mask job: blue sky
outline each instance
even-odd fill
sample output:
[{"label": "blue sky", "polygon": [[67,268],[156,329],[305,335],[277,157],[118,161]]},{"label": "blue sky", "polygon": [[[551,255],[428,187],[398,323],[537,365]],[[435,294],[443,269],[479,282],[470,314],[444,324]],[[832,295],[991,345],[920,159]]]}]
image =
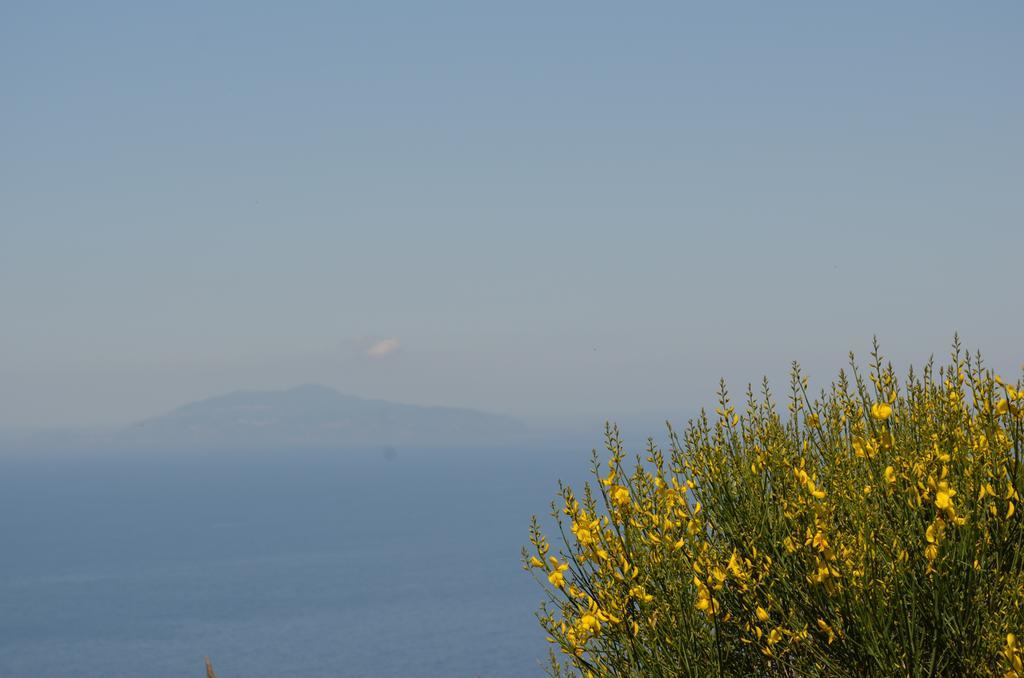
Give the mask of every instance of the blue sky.
[{"label": "blue sky", "polygon": [[474,406],[549,423],[684,416],[711,399],[719,375],[740,386],[765,374],[781,379],[795,358],[821,379],[832,377],[851,349],[863,354],[875,333],[900,366],[946,350],[955,330],[1006,373],[1024,363],[1021,282],[1024,163],[1024,6],[1019,3],[617,3],[6,3],[0,11],[0,319],[0,426],[116,425],[221,391],[321,382],[351,393],[409,402]]}]

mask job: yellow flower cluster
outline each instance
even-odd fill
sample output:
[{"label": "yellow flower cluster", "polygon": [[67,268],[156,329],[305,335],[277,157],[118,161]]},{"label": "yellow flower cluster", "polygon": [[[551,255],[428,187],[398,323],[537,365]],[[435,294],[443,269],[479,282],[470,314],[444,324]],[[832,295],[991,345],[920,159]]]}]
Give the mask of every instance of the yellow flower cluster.
[{"label": "yellow flower cluster", "polygon": [[920,675],[1024,675],[1015,635],[1024,624],[1024,531],[1015,509],[1024,480],[1024,386],[1006,383],[956,344],[948,367],[930,364],[900,382],[875,349],[867,376],[854,364],[815,398],[795,363],[786,411],[780,412],[766,381],[757,396],[750,387],[739,411],[722,384],[714,416],[702,413],[680,435],[671,429],[666,451],[649,441],[644,458],[627,472],[625,451],[616,427],[606,429],[607,468],[595,453],[593,471],[598,482],[577,492],[564,485],[551,524],[564,537],[564,547],[555,557],[535,517],[523,561],[548,591],[539,618],[554,648],[551,673],[597,675]]}]

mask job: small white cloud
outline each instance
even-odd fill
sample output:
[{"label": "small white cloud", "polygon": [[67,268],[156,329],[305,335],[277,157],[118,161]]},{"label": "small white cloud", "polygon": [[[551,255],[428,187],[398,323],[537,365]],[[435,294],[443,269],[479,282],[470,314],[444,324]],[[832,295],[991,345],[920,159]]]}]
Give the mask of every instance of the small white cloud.
[{"label": "small white cloud", "polygon": [[398,349],[400,345],[399,339],[390,338],[375,342],[365,350],[365,355],[372,358],[380,358],[389,355]]}]

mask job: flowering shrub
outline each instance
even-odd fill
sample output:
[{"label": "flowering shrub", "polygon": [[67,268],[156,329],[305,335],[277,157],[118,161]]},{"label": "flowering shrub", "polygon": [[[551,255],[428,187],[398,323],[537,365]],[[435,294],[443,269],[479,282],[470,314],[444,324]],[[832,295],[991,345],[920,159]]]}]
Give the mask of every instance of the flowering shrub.
[{"label": "flowering shrub", "polygon": [[927,365],[901,382],[875,349],[866,380],[855,364],[814,399],[797,363],[793,366],[788,407],[781,413],[765,381],[758,394],[748,387],[744,404],[733,403],[722,384],[714,417],[703,412],[679,435],[670,428],[667,451],[651,443],[630,472],[617,428],[606,428],[607,466],[594,453],[595,484],[587,483],[579,493],[564,485],[553,510],[562,546],[554,551],[535,517],[522,561],[544,587],[547,597],[538,615],[552,645],[552,675],[989,675],[1024,676],[1024,650],[1014,634],[1024,629],[1024,541],[1018,509],[1024,447],[1024,387],[996,376],[955,342],[949,366]]}]

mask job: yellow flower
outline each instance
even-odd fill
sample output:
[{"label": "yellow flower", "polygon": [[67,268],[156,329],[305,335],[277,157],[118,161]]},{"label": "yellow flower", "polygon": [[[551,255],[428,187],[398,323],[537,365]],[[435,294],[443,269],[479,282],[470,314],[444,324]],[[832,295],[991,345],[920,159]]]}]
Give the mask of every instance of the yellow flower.
[{"label": "yellow flower", "polygon": [[869,440],[865,440],[859,436],[852,439],[852,447],[856,456],[863,457],[873,458],[878,449],[879,446],[873,439]]},{"label": "yellow flower", "polygon": [[758,620],[765,623],[769,618],[769,613],[762,607],[758,606],[755,611]]},{"label": "yellow flower", "polygon": [[824,498],[826,495],[825,491],[817,488],[814,480],[808,479],[806,482],[806,486],[813,497],[820,499]]},{"label": "yellow flower", "polygon": [[568,568],[568,563],[558,563],[557,559],[551,558],[555,561],[554,568],[548,575],[548,579],[552,586],[559,588],[563,588],[565,585],[565,579],[563,574]]},{"label": "yellow flower", "polygon": [[871,410],[871,417],[877,420],[885,420],[892,414],[892,407],[886,403],[880,402],[872,405]]},{"label": "yellow flower", "polygon": [[816,413],[811,413],[806,416],[806,425],[813,428],[819,426],[819,417]]},{"label": "yellow flower", "polygon": [[543,568],[545,564],[541,560],[534,556],[530,558],[530,565],[535,568]]},{"label": "yellow flower", "polygon": [[823,620],[819,618],[817,621],[817,625],[820,630],[827,634],[827,640],[828,644],[832,644],[835,637],[835,633],[832,627]]},{"label": "yellow flower", "polygon": [[613,487],[611,494],[611,499],[613,504],[620,507],[628,506],[630,502],[630,495],[628,489],[622,486],[617,485]]},{"label": "yellow flower", "polygon": [[720,605],[718,601],[711,598],[710,594],[704,596],[698,597],[697,601],[695,605],[696,609],[706,612],[709,615],[714,615],[719,611]]},{"label": "yellow flower", "polygon": [[939,517],[936,518],[926,529],[925,537],[927,542],[932,543],[936,543],[941,540],[944,534],[945,526],[945,522]]},{"label": "yellow flower", "polygon": [[887,482],[891,484],[895,483],[897,479],[895,471],[892,466],[887,466],[884,472],[884,477]]},{"label": "yellow flower", "polygon": [[572,526],[572,531],[580,545],[585,547],[596,542],[595,531],[599,529],[599,520],[587,521],[588,516],[585,513],[580,516],[580,522],[573,521]]},{"label": "yellow flower", "polygon": [[1012,669],[1004,675],[1017,677],[1024,673],[1024,664],[1021,659],[1020,654],[1020,650],[1015,634],[1009,633],[1006,638],[1006,647],[1002,653]]},{"label": "yellow flower", "polygon": [[952,510],[952,497],[956,495],[956,491],[948,487],[948,484],[945,480],[938,483],[936,491],[935,502],[936,507],[942,510]]},{"label": "yellow flower", "polygon": [[589,633],[594,634],[598,633],[600,631],[601,627],[600,621],[594,615],[587,613],[580,619],[580,627]]},{"label": "yellow flower", "polygon": [[653,596],[647,593],[643,587],[639,586],[633,586],[629,592],[629,596],[642,602],[650,602],[653,600]]}]

